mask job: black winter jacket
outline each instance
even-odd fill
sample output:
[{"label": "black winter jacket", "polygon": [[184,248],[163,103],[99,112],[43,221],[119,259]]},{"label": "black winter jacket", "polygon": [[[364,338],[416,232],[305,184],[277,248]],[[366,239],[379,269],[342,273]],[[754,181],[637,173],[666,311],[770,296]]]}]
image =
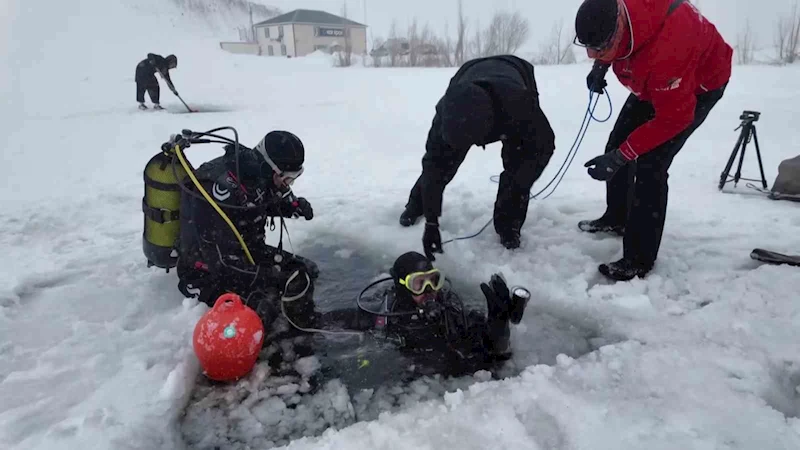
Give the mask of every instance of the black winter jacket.
[{"label": "black winter jacket", "polygon": [[[512,55],[500,55],[470,60],[463,64],[451,79],[448,87],[461,82],[481,82],[489,87],[494,103],[495,127],[483,142],[475,142],[474,145],[483,146],[502,140],[505,145],[520,146],[523,152],[527,152],[536,160],[535,179],[540,176],[550,159],[555,148],[555,136],[549,122],[539,104],[539,94],[534,75],[534,68],[529,62]],[[440,99],[428,134],[423,166],[422,192],[424,199],[424,215],[428,221],[435,222],[441,214],[443,191],[447,183],[446,174],[453,163],[462,161],[469,148],[450,148],[441,135],[441,120]]]},{"label": "black winter jacket", "polygon": [[156,72],[161,72],[161,73],[170,87],[174,87],[169,74],[169,68],[166,60],[163,56],[156,54],[148,53],[147,58],[139,62],[136,67],[135,78],[136,83],[147,85],[157,85],[158,82],[155,76]]}]

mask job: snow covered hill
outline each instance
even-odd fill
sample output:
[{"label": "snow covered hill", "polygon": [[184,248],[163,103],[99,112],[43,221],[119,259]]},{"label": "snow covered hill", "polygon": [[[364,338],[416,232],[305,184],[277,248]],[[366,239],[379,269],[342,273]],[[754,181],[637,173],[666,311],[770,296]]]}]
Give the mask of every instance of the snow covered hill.
[{"label": "snow covered hill", "polygon": [[[147,268],[141,250],[142,168],[171,132],[235,125],[244,143],[252,145],[271,129],[295,131],[307,148],[306,172],[294,189],[314,204],[315,219],[290,223],[292,244],[298,254],[327,254],[324,272],[365,254],[387,263],[402,252],[420,249],[421,228],[401,229],[396,221],[416,176],[434,105],[455,69],[431,70],[332,68],[327,58],[260,58],[220,52],[217,32],[181,13],[173,3],[150,0],[47,2],[11,0],[9,50],[0,62],[10,69],[9,100],[0,103],[0,201],[0,251],[4,262],[0,277],[0,449],[178,449],[200,436],[211,442],[233,442],[229,448],[268,446],[284,399],[247,405],[217,422],[195,422],[187,432],[184,415],[197,385],[198,367],[190,345],[193,326],[206,309],[177,292],[175,274]],[[620,256],[621,241],[579,233],[577,220],[599,216],[604,207],[604,187],[587,176],[582,163],[600,152],[627,92],[610,79],[614,113],[610,122],[592,123],[574,164],[553,196],[531,205],[519,251],[503,250],[490,228],[474,239],[448,244],[436,265],[476,285],[501,270],[512,284],[528,285],[535,297],[521,324],[512,330],[516,364],[524,371],[516,378],[478,382],[441,396],[431,384],[403,397],[395,411],[339,430],[319,431],[286,446],[292,449],[512,448],[517,449],[800,449],[800,278],[796,268],[761,266],[747,258],[753,246],[800,252],[800,211],[794,203],[768,201],[741,183],[736,192],[719,193],[715,185],[735,142],[742,109],[762,111],[758,127],[767,178],[772,184],[781,160],[800,153],[794,117],[800,96],[799,67],[738,67],[724,99],[676,159],[670,174],[670,206],[659,265],[648,279],[610,285],[598,281],[597,265]],[[444,196],[443,239],[473,234],[489,219],[497,186],[488,179],[501,171],[498,145],[472,151]],[[535,190],[555,176],[577,133],[587,102],[584,81],[586,66],[538,68],[542,105],[557,133],[557,153]],[[135,64],[149,52],[178,55],[175,85],[188,104],[204,112],[186,115],[182,104],[163,89],[165,112],[137,111],[133,78]],[[357,412],[359,394],[334,387],[317,406],[324,416]],[[196,163],[221,154],[217,147],[190,148],[189,157]],[[753,150],[748,149],[744,176],[759,176]],[[243,389],[264,383],[262,371],[244,382]],[[608,104],[601,98],[596,115],[603,119]],[[202,436],[202,427],[219,434]]]}]

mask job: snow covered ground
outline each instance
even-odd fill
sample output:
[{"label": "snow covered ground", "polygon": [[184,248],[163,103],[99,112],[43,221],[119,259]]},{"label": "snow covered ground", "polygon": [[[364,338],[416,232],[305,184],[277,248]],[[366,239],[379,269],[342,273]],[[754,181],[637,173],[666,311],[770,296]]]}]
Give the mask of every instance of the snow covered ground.
[{"label": "snow covered ground", "polygon": [[[252,145],[271,129],[289,129],[302,138],[307,150],[306,174],[296,184],[296,192],[313,202],[315,219],[290,223],[292,243],[299,254],[328,246],[336,258],[367,252],[389,261],[404,251],[420,249],[421,228],[401,229],[396,221],[416,176],[435,102],[455,69],[334,69],[325,58],[282,59],[230,55],[219,51],[215,37],[158,2],[98,2],[94,0],[43,3],[13,0],[6,5],[12,39],[1,65],[12,69],[0,108],[2,144],[0,242],[4,262],[0,277],[0,447],[11,449],[168,449],[185,447],[183,413],[200,381],[191,343],[193,325],[206,309],[177,292],[175,275],[146,268],[141,249],[142,168],[169,135],[184,128],[237,127],[243,143]],[[764,113],[757,124],[768,182],[773,183],[779,161],[800,153],[794,117],[800,97],[799,68],[737,67],[726,96],[673,163],[667,228],[657,268],[647,279],[609,285],[599,281],[596,265],[620,257],[621,240],[579,233],[576,221],[600,215],[604,206],[604,186],[588,177],[581,164],[599,152],[627,93],[610,79],[614,115],[609,123],[592,123],[573,166],[551,198],[531,204],[520,250],[503,250],[490,228],[477,238],[448,244],[436,265],[476,284],[499,270],[535,295],[522,323],[512,333],[520,376],[485,382],[483,374],[445,395],[437,379],[388,394],[400,407],[381,415],[378,396],[371,402],[333,382],[309,409],[347,426],[358,413],[375,419],[295,441],[288,448],[355,448],[782,449],[800,448],[800,279],[796,268],[761,266],[747,257],[753,247],[800,252],[800,211],[794,203],[768,201],[742,185],[733,193],[719,193],[715,185],[737,138],[738,115],[745,108]],[[498,144],[472,151],[445,194],[443,239],[475,233],[489,219],[496,189],[488,178],[501,172]],[[556,173],[574,139],[586,106],[585,66],[537,68],[543,107],[557,133],[557,154],[535,189],[543,187]],[[136,63],[149,52],[178,54],[175,86],[189,104],[205,112],[190,114],[163,88],[165,112],[135,110],[133,74]],[[303,387],[302,376],[285,382],[249,410],[256,422],[238,441],[263,445],[283,402]],[[220,154],[217,148],[190,148],[188,157],[196,163]],[[744,176],[758,177],[755,154],[748,151]],[[300,374],[316,371],[313,359],[300,362]],[[607,105],[602,98],[596,114],[605,118]],[[135,36],[129,43],[114,40],[118,35]],[[262,371],[251,379],[269,384]]]}]

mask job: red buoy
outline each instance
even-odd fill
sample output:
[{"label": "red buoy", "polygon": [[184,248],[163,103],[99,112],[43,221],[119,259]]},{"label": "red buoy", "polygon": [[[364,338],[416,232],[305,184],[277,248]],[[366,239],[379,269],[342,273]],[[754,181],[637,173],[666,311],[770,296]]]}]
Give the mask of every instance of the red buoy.
[{"label": "red buoy", "polygon": [[233,293],[226,293],[219,297],[212,308],[196,324],[193,335],[193,347],[205,375],[212,380],[221,381],[233,381],[247,375],[254,367],[263,344],[264,336],[264,328],[261,320],[254,310],[243,304],[241,297]]}]

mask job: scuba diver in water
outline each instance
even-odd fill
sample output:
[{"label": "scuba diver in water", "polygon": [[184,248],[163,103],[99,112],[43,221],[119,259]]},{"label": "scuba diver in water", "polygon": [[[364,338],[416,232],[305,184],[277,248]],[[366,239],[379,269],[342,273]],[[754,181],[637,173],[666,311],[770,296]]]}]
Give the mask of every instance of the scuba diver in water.
[{"label": "scuba diver in water", "polygon": [[[531,294],[525,288],[515,288],[511,293],[501,274],[494,274],[488,283],[481,283],[480,287],[486,299],[487,315],[480,309],[468,308],[457,293],[450,289],[443,273],[422,254],[415,252],[407,252],[396,259],[390,271],[392,284],[372,297],[381,304],[374,311],[363,304],[361,297],[368,289],[389,279],[384,278],[369,285],[357,299],[358,307],[316,314],[315,324],[323,328],[303,331],[339,332],[348,333],[352,330],[366,332],[378,339],[384,339],[394,342],[401,352],[411,355],[413,360],[430,360],[436,364],[444,363],[449,372],[458,372],[460,368],[476,370],[494,362],[508,360],[511,356],[509,323],[518,324],[521,320]],[[292,313],[285,316],[293,322]]]},{"label": "scuba diver in water", "polygon": [[[305,198],[293,196],[291,185],[303,172],[305,147],[297,136],[287,131],[272,131],[265,136],[254,149],[237,144],[225,145],[225,154],[201,165],[194,172],[194,176],[213,203],[201,194],[192,180],[185,179],[181,200],[179,251],[177,266],[179,289],[186,297],[196,297],[211,307],[219,296],[227,292],[236,293],[261,316],[266,327],[272,322],[276,297],[302,298],[306,301],[293,303],[294,315],[313,314],[313,281],[319,273],[316,263],[265,243],[265,228],[275,229],[275,217],[280,217],[281,242],[284,230],[283,218],[303,217],[310,221],[314,215],[311,205]],[[217,207],[226,212],[224,216],[218,212]]]}]

